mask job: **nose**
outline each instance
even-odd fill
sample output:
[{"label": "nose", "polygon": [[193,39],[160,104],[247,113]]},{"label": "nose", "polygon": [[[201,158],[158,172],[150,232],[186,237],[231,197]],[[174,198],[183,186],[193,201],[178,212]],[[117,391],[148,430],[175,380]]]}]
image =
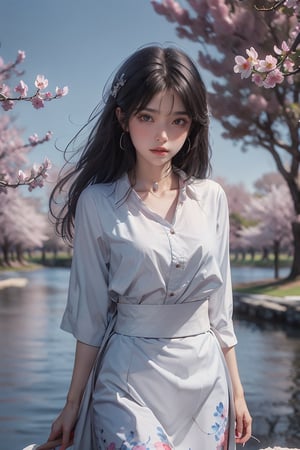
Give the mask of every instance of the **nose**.
[{"label": "nose", "polygon": [[156,141],[160,143],[165,143],[168,139],[167,133],[165,129],[162,128],[157,131],[156,137]]}]

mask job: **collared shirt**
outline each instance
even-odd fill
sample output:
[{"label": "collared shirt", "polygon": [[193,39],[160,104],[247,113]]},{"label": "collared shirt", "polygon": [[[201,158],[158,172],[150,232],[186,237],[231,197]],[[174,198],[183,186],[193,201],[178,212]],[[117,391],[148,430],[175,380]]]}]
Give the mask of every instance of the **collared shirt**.
[{"label": "collared shirt", "polygon": [[126,174],[113,183],[88,186],[81,194],[76,208],[74,249],[69,288],[68,300],[61,327],[70,332],[80,341],[96,346],[100,346],[111,313],[116,302],[139,304],[170,304],[196,301],[209,297],[209,318],[211,326],[222,346],[226,347],[237,344],[232,323],[232,292],[229,259],[229,231],[228,208],[225,194],[220,185],[209,179],[202,180],[192,179],[185,182],[185,174],[180,172],[179,194],[175,215],[171,223],[149,209],[132,187]]}]

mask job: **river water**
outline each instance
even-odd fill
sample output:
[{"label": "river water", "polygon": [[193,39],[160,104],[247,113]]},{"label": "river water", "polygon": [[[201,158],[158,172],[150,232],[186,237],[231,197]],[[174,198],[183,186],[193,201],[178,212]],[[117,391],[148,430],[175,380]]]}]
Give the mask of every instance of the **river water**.
[{"label": "river water", "polygon": [[[64,402],[73,364],[74,340],[72,336],[60,330],[59,326],[65,303],[69,273],[68,269],[42,269],[34,272],[18,273],[1,273],[1,277],[15,276],[28,278],[28,284],[23,288],[10,288],[0,291],[0,450],[20,450],[28,444],[44,442],[47,438],[51,424]],[[271,446],[300,447],[300,330],[279,327],[271,323],[255,323],[235,318],[235,327],[239,343],[237,350],[240,372],[250,410],[254,420],[253,433],[260,440],[260,444],[253,439],[245,446],[245,450],[254,450]],[[233,269],[233,281],[247,281],[272,277],[272,272],[265,269]]]}]

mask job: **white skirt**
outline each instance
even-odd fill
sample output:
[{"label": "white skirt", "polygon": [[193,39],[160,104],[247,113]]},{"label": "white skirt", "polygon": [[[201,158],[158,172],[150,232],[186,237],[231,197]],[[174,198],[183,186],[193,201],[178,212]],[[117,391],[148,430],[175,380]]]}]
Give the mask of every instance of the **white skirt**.
[{"label": "white skirt", "polygon": [[213,331],[209,329],[207,309],[207,300],[192,304],[143,306],[132,305],[122,306],[110,321],[94,367],[89,379],[75,431],[74,450],[200,450],[235,450],[235,423],[231,384],[227,366],[220,345]]}]

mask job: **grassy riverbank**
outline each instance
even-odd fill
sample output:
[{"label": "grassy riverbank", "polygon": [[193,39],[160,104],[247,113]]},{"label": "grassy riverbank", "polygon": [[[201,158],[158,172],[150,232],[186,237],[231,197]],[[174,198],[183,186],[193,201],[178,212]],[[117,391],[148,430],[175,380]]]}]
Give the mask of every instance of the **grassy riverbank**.
[{"label": "grassy riverbank", "polygon": [[[300,276],[297,280],[292,281],[284,279],[275,280],[275,278],[256,282],[237,284],[233,286],[235,292],[251,294],[265,295],[277,297],[300,296]],[[234,255],[231,255],[231,267],[249,267],[249,269],[254,268],[274,268],[274,257],[270,254],[267,259],[262,259],[261,255],[256,254],[254,258],[249,254],[246,254],[244,258],[237,259]],[[279,268],[291,267],[292,259],[289,255],[281,254],[279,260]]]},{"label": "grassy riverbank", "polygon": [[298,279],[291,281],[283,279],[281,280],[266,280],[258,282],[252,283],[248,283],[238,284],[233,287],[235,291],[241,293],[256,294],[272,296],[277,297],[281,297],[298,296],[300,299],[300,276]]}]

